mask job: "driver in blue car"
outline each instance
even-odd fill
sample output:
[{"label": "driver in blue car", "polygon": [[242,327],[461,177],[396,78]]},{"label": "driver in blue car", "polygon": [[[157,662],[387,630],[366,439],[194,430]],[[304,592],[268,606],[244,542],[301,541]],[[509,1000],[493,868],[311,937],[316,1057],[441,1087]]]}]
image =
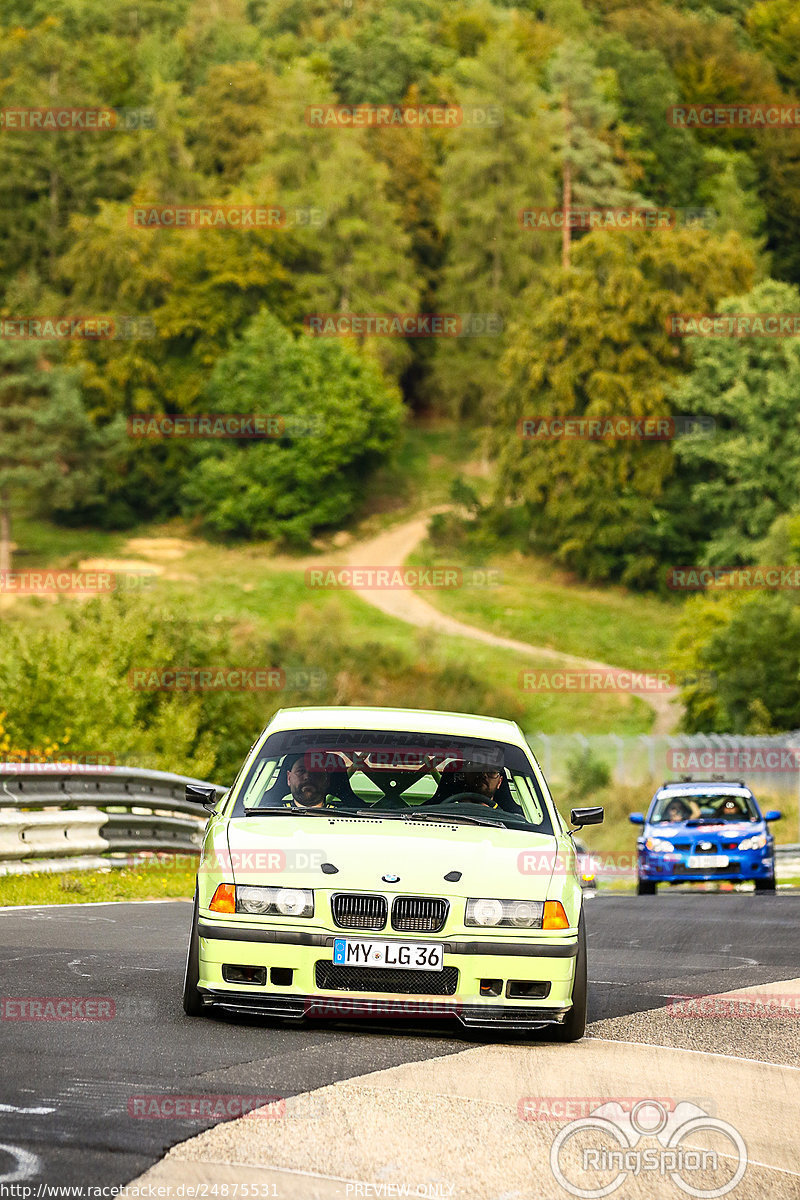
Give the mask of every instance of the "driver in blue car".
[{"label": "driver in blue car", "polygon": [[668,823],[673,824],[696,818],[700,815],[700,807],[695,801],[691,800],[687,803],[684,799],[674,798],[667,805],[660,820],[663,823]]}]

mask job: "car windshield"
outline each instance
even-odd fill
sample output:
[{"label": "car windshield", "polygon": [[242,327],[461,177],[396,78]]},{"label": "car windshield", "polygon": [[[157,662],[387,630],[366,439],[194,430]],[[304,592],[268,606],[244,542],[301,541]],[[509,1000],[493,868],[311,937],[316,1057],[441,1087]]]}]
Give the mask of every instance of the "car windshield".
[{"label": "car windshield", "polygon": [[676,794],[668,792],[659,794],[656,798],[649,820],[653,824],[676,824],[686,821],[702,823],[734,822],[741,821],[754,822],[760,819],[752,797],[749,793],[741,792],[737,793],[708,791]]},{"label": "car windshield", "polygon": [[292,813],[297,815],[354,814],[437,823],[445,819],[489,826],[532,829],[552,835],[551,816],[528,758],[519,747],[480,739],[378,731],[309,730],[277,733],[268,738],[239,789],[232,816]]}]

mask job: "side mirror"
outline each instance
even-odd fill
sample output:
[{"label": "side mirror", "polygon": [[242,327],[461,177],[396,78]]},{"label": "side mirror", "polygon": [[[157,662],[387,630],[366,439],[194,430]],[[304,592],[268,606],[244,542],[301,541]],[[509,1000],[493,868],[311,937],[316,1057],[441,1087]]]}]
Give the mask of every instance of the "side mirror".
[{"label": "side mirror", "polygon": [[185,793],[185,799],[189,802],[199,804],[208,809],[212,810],[216,807],[217,799],[217,789],[212,785],[190,784],[186,784]]},{"label": "side mirror", "polygon": [[629,815],[629,822],[632,824],[641,826],[645,824],[645,819],[643,814],[639,812],[635,812],[630,814]]},{"label": "side mirror", "polygon": [[597,807],[575,808],[570,811],[570,822],[575,828],[580,828],[586,825],[599,824],[603,822],[604,818],[604,807]]},{"label": "side mirror", "polygon": [[766,822],[776,821],[782,819],[783,813],[779,810],[769,810],[764,814],[764,818]]}]

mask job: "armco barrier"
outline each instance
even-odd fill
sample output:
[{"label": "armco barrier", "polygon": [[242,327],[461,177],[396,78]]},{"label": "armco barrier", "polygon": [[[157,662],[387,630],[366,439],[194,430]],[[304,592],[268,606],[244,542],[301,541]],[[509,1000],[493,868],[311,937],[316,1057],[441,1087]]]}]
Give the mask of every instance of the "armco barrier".
[{"label": "armco barrier", "polygon": [[[96,856],[116,853],[159,852],[197,853],[208,814],[184,798],[186,784],[205,782],[175,774],[135,768],[37,764],[0,764],[0,874],[31,872],[37,860],[52,870],[74,858],[76,868],[88,863],[96,866]],[[219,799],[227,789],[215,785]],[[106,864],[115,865],[110,857]]]}]

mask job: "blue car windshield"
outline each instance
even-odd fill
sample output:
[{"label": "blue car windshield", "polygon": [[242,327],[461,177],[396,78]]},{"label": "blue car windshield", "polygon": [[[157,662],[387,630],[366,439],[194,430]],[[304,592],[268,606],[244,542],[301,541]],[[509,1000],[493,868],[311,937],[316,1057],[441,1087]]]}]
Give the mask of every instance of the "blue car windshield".
[{"label": "blue car windshield", "polygon": [[756,822],[761,819],[752,796],[746,792],[726,793],[710,791],[675,794],[667,792],[657,796],[649,817],[649,824],[676,824],[688,821],[697,821],[701,823],[736,822]]},{"label": "blue car windshield", "polygon": [[385,731],[317,729],[276,733],[268,738],[242,783],[231,815],[235,817],[284,810],[301,815],[304,809],[312,815],[326,812],[379,814],[397,818],[404,816],[422,820],[440,820],[447,816],[512,828],[531,829],[551,835],[553,831],[549,810],[533,769],[521,748],[482,739]]}]

